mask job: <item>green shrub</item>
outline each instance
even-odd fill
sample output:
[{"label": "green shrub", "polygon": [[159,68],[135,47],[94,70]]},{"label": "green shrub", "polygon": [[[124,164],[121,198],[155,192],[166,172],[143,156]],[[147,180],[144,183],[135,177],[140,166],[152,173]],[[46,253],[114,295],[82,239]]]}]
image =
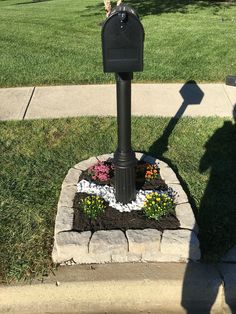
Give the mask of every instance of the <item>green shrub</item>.
[{"label": "green shrub", "polygon": [[145,213],[147,217],[153,219],[158,220],[162,217],[166,216],[167,215],[174,210],[174,198],[164,193],[152,192],[146,196],[146,201],[144,202],[144,206],[143,208]]},{"label": "green shrub", "polygon": [[105,212],[106,206],[104,199],[98,196],[92,195],[90,195],[81,200],[81,208],[85,215],[91,219],[95,219],[103,213]]}]

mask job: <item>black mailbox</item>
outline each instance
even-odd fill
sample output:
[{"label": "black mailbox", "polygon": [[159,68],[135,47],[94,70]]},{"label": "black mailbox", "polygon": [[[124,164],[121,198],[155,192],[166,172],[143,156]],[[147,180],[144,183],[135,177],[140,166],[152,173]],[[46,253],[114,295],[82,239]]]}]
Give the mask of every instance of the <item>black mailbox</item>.
[{"label": "black mailbox", "polygon": [[143,70],[143,54],[144,34],[144,30],[138,16],[132,8],[124,4],[121,4],[111,11],[111,13],[105,22],[102,29],[102,40],[103,62],[103,66],[104,72],[122,73],[129,72],[137,72]]}]

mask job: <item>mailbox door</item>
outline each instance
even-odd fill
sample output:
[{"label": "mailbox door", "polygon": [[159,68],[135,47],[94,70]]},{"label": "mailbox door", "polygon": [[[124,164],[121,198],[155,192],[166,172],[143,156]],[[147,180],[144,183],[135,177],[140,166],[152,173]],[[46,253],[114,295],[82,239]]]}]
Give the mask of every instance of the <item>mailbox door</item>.
[{"label": "mailbox door", "polygon": [[105,23],[103,27],[102,36],[103,60],[104,72],[113,72],[117,73],[126,72],[134,72],[143,70],[143,53],[144,31],[142,25],[139,20],[136,16],[128,13],[127,14],[126,21],[122,22],[118,13],[111,16]]}]

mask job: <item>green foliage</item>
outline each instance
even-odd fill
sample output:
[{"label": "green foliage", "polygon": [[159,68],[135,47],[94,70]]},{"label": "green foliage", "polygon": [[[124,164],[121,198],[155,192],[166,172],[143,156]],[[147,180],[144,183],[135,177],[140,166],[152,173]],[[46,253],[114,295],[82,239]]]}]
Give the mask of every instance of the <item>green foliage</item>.
[{"label": "green foliage", "polygon": [[88,196],[81,200],[80,206],[85,215],[91,219],[96,219],[105,211],[106,207],[104,200],[104,199],[98,196],[92,195],[88,195]]},{"label": "green foliage", "polygon": [[174,199],[167,194],[163,193],[162,193],[155,192],[151,193],[146,196],[146,200],[143,208],[145,213],[147,217],[153,219],[158,220],[163,217],[168,215],[168,214],[174,210]]},{"label": "green foliage", "polygon": [[[62,119],[0,122],[0,273],[0,281],[41,276],[48,273],[53,267],[51,259],[55,218],[61,185],[69,169],[79,162],[92,156],[114,152],[117,144],[117,127],[115,118],[101,117],[81,117]],[[236,169],[235,165],[236,155],[236,127],[230,119],[213,117],[172,119],[161,117],[132,117],[132,142],[134,150],[144,152],[167,162],[177,174],[194,210],[200,232],[200,241],[203,259],[217,260],[231,247],[236,244],[236,235],[235,231],[236,219]]]},{"label": "green foliage", "polygon": [[[6,0],[0,2],[0,87],[50,85],[107,83],[114,82],[114,75],[104,75],[102,68],[101,35],[101,28],[99,24],[105,19],[103,0],[64,0],[56,1]],[[219,5],[210,4],[205,1],[174,0],[169,1],[153,0],[129,0],[128,2],[138,9],[145,31],[144,72],[135,74],[135,81],[171,82],[192,80],[201,81],[223,81],[226,75],[236,73],[235,42],[236,24],[235,20],[236,6],[231,3],[223,3],[218,0]]]}]

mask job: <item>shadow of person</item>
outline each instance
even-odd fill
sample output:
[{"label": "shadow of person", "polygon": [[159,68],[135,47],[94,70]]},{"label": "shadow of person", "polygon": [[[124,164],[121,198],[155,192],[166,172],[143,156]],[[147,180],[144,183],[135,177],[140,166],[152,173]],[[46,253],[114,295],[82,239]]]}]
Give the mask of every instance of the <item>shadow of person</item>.
[{"label": "shadow of person", "polygon": [[[236,223],[236,168],[235,164],[236,158],[236,123],[236,104],[233,111],[234,121],[225,121],[222,127],[218,129],[208,141],[205,146],[205,154],[202,156],[199,167],[199,171],[202,172],[210,171],[210,174],[206,189],[200,203],[199,212],[199,224],[201,228],[200,237],[202,244],[202,252],[206,260],[213,257],[216,259],[223,255],[232,245],[236,243],[236,235],[234,231]],[[209,257],[208,254],[209,250],[211,252]]]},{"label": "shadow of person", "polygon": [[[199,170],[201,172],[209,171],[209,180],[200,203],[198,214],[199,231],[199,237],[201,245],[201,251],[203,260],[212,262],[216,262],[229,249],[236,243],[235,227],[236,223],[236,169],[235,165],[236,155],[236,148],[235,144],[236,140],[236,104],[233,111],[234,121],[225,121],[222,127],[215,132],[205,145],[205,152],[200,161]],[[220,276],[216,269],[213,265],[202,264],[203,266],[201,270],[197,270],[197,264],[189,263],[186,268],[183,284],[182,293],[182,305],[186,310],[188,314],[193,313],[193,303],[201,307],[200,313],[207,314],[211,312],[214,303],[218,303],[220,299],[218,294],[219,288],[222,283]],[[201,278],[201,285],[205,286],[206,291],[205,296],[199,294],[199,286],[195,285],[197,277]],[[231,309],[234,314],[232,304],[231,305],[232,298],[227,296],[227,290],[225,290],[225,301]],[[203,304],[199,304],[201,299]],[[212,276],[209,275],[212,271]]]},{"label": "shadow of person", "polygon": [[[231,122],[227,120],[222,128],[218,130],[206,144],[206,152],[202,158],[200,163],[199,170],[204,171],[211,167],[211,173],[209,182],[200,205],[200,228],[206,231],[200,231],[202,246],[207,245],[206,251],[203,250],[203,257],[208,252],[209,244],[213,245],[215,238],[219,236],[217,245],[215,246],[217,252],[221,236],[217,231],[219,227],[217,223],[218,219],[214,220],[215,210],[217,207],[222,210],[222,204],[220,198],[219,190],[222,190],[222,183],[226,191],[227,187],[232,181],[233,185],[230,194],[235,190],[234,178],[228,180],[226,172],[222,178],[222,166],[225,160],[227,167],[227,173],[233,165],[233,161],[235,157],[233,145],[233,139],[235,132],[235,125]],[[189,251],[189,256],[190,262],[186,264],[186,267],[183,281],[181,305],[186,311],[189,314],[199,313],[204,314],[209,314],[216,304],[222,303],[221,302],[218,292],[222,282],[221,278],[215,266],[210,264],[192,263],[191,258],[194,254],[190,244]],[[163,156],[168,150],[169,139],[173,131],[189,105],[200,105],[205,94],[194,81],[189,81],[181,88],[180,93],[183,98],[183,102],[173,118],[170,119],[162,135],[150,148],[148,154],[155,156],[165,161],[173,168],[172,162]],[[190,194],[187,185],[179,178],[181,183],[189,196]],[[228,217],[223,214],[221,218],[223,221],[227,221]],[[235,170],[231,169],[231,173],[236,179]],[[214,190],[215,184],[218,184],[218,188]],[[204,233],[212,235],[207,238]],[[192,231],[192,238],[194,238],[194,231]],[[217,181],[221,176],[222,180]],[[212,233],[209,232],[212,226]],[[236,204],[235,200],[232,201]],[[211,225],[210,229],[208,225]],[[208,242],[212,240],[212,243]]]}]

